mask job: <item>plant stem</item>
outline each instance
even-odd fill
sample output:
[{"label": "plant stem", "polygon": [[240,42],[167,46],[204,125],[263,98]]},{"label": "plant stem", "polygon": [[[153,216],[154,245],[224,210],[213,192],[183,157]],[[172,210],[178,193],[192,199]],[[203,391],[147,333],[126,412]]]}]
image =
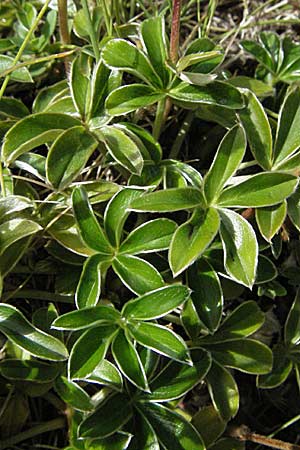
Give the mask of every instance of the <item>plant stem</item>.
[{"label": "plant stem", "polygon": [[58,11],[59,27],[60,39],[62,43],[66,45],[70,44],[70,35],[68,25],[68,11],[67,0],[58,0]]},{"label": "plant stem", "polygon": [[15,70],[19,69],[23,67],[27,67],[32,65],[50,61],[53,60],[67,57],[79,49],[77,48],[64,52],[53,54],[47,56],[31,59],[23,62],[19,64],[14,65],[2,72],[2,75],[5,76],[10,74]]},{"label": "plant stem", "polygon": [[[28,32],[17,53],[14,59],[13,64],[14,65],[16,65],[20,59],[27,45],[30,40],[33,33],[46,11],[51,0],[46,0],[44,5],[40,11]],[[4,80],[0,90],[0,101],[4,93],[10,78],[10,75],[7,75]]]},{"label": "plant stem", "polygon": [[157,140],[158,140],[161,132],[162,127],[165,121],[165,112],[166,102],[166,98],[164,98],[158,102],[157,107],[155,119],[153,127],[153,137]]},{"label": "plant stem", "polygon": [[42,300],[59,302],[68,303],[73,303],[74,301],[74,297],[72,296],[53,293],[45,291],[26,289],[21,289],[16,292],[6,291],[3,295],[3,302],[6,302],[6,299],[11,298],[23,298],[38,299]]},{"label": "plant stem", "polygon": [[102,7],[103,13],[106,29],[106,31],[109,37],[112,36],[112,23],[111,16],[109,13],[108,8],[106,2],[106,0],[102,0]]},{"label": "plant stem", "polygon": [[300,446],[295,444],[288,443],[281,440],[271,438],[254,433],[249,430],[247,426],[243,425],[237,427],[233,427],[230,431],[230,435],[242,441],[248,441],[270,447],[280,450],[300,450]]},{"label": "plant stem", "polygon": [[95,56],[97,62],[99,61],[100,57],[100,53],[99,49],[98,42],[95,31],[94,30],[92,21],[88,5],[87,0],[82,0],[82,5],[84,13],[88,26],[88,31],[91,41]]},{"label": "plant stem", "polygon": [[176,63],[178,59],[179,46],[180,24],[181,2],[181,0],[173,0],[172,22],[171,28],[170,47],[170,59],[173,64],[177,64]]},{"label": "plant stem", "polygon": [[179,153],[183,142],[185,138],[187,133],[189,130],[194,117],[194,113],[193,111],[189,111],[186,116],[181,127],[172,147],[171,150],[169,157],[171,159],[177,159]]},{"label": "plant stem", "polygon": [[64,428],[66,426],[66,422],[65,418],[61,417],[45,422],[35,426],[30,429],[23,432],[17,434],[9,438],[0,441],[0,450],[3,450],[14,445],[43,433],[60,429]]}]

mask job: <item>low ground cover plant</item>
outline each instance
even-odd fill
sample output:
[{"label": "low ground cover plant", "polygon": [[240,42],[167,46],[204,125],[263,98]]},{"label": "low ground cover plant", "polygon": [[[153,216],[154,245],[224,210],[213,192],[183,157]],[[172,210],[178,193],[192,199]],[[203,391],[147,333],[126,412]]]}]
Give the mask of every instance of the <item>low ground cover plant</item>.
[{"label": "low ground cover plant", "polygon": [[[214,2],[126,2],[110,1],[82,2],[17,0],[0,5],[0,127],[1,149],[0,180],[0,268],[1,292],[0,315],[0,449],[129,450],[237,450],[258,448],[257,444],[292,450],[299,449],[300,436],[293,424],[299,420],[300,360],[299,356],[300,320],[299,267],[300,193],[298,188],[300,155],[300,45],[294,36],[266,29],[252,38],[238,35],[248,26],[247,1],[237,12],[245,14],[236,30],[225,29],[222,39],[214,29],[217,7],[226,9],[226,4]],[[252,10],[253,18],[268,6],[260,5]],[[283,2],[284,9],[293,15],[294,7]],[[226,38],[239,45],[239,49],[232,50]],[[239,65],[231,56],[239,51]],[[289,427],[287,434],[273,435]],[[195,30],[189,29],[197,17]]]}]

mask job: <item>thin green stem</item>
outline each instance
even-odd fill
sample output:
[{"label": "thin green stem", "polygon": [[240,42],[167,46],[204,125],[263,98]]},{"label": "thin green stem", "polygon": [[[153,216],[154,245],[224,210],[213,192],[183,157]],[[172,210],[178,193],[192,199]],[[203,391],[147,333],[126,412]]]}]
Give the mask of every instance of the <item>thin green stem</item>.
[{"label": "thin green stem", "polygon": [[165,117],[166,98],[163,98],[163,99],[159,101],[157,106],[156,115],[153,127],[153,137],[157,140],[158,140],[161,132],[161,130],[165,121],[164,117]]},{"label": "thin green stem", "polygon": [[111,16],[109,13],[108,8],[106,2],[106,0],[102,0],[101,3],[102,8],[103,12],[104,20],[106,28],[106,31],[108,35],[108,37],[112,36],[112,23]]},{"label": "thin green stem", "polygon": [[2,76],[10,75],[13,71],[36,64],[43,63],[41,62],[46,62],[57,59],[64,58],[69,56],[73,53],[79,49],[77,47],[73,49],[65,52],[64,52],[53,54],[47,56],[31,59],[18,64],[12,66],[1,73]]},{"label": "thin green stem", "polygon": [[[19,61],[25,49],[31,38],[34,31],[38,25],[41,19],[45,13],[51,0],[46,0],[44,5],[41,9],[40,11],[28,32],[17,53],[14,59],[13,64],[14,65],[16,65]],[[2,97],[8,84],[11,75],[7,75],[4,80],[0,90],[0,101]]]},{"label": "thin green stem", "polygon": [[75,298],[72,296],[65,295],[38,290],[25,289],[21,289],[16,292],[7,291],[3,294],[2,299],[5,303],[7,298],[23,298],[36,299],[50,301],[54,302],[73,303]]},{"label": "thin green stem", "polygon": [[189,111],[186,116],[174,142],[169,156],[170,159],[177,159],[179,153],[183,142],[189,130],[194,117],[194,113],[193,111]]},{"label": "thin green stem", "polygon": [[93,25],[88,5],[87,0],[82,0],[82,5],[85,17],[87,22],[88,30],[96,60],[98,62],[100,58],[100,54],[98,42],[96,34]]},{"label": "thin green stem", "polygon": [[66,424],[65,418],[61,417],[47,422],[42,423],[33,427],[28,430],[24,431],[4,440],[0,441],[0,450],[3,450],[14,445],[24,441],[32,438],[43,433],[60,429],[65,428]]}]

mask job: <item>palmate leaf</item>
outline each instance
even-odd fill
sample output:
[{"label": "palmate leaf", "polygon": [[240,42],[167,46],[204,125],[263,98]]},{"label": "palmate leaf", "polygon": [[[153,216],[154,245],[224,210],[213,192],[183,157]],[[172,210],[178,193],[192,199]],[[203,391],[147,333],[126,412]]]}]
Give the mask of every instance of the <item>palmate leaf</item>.
[{"label": "palmate leaf", "polygon": [[293,175],[281,172],[265,172],[256,174],[242,182],[226,188],[221,194],[217,202],[219,206],[226,207],[260,207],[271,206],[282,202],[293,193],[298,183],[298,179]]},{"label": "palmate leaf", "polygon": [[195,261],[205,250],[213,240],[219,229],[220,221],[218,212],[213,207],[206,210],[195,210],[190,220],[179,226],[175,232],[172,239],[169,252],[169,261],[174,277],[178,275]]},{"label": "palmate leaf", "polygon": [[28,116],[18,122],[7,132],[2,149],[2,154],[6,164],[10,164],[22,154],[46,143],[54,141],[62,131],[72,127],[81,125],[80,121],[66,114],[50,113],[41,113]]},{"label": "palmate leaf", "polygon": [[77,126],[71,128],[60,134],[51,147],[49,151],[46,163],[46,172],[48,181],[57,189],[62,190],[68,186],[80,173],[85,166],[89,158],[97,147],[98,143],[96,139],[81,126]]},{"label": "palmate leaf", "polygon": [[246,132],[247,139],[254,157],[260,166],[267,170],[271,169],[272,163],[272,137],[271,128],[266,114],[261,104],[253,92],[246,90],[244,96],[246,100],[246,104],[245,108],[238,111],[238,114],[241,121]]},{"label": "palmate leaf", "polygon": [[217,274],[210,265],[210,264],[203,259],[195,263],[189,270],[187,274],[189,287],[192,288],[191,299],[197,315],[198,315],[201,322],[210,332],[214,332],[218,327],[221,319],[223,307],[223,294],[220,282]]},{"label": "palmate leaf", "polygon": [[164,285],[164,281],[158,270],[148,262],[135,256],[129,255],[118,255],[114,260],[112,264],[112,268],[122,281],[126,287],[127,287],[133,292],[139,295],[145,294],[145,293],[161,287]]},{"label": "palmate leaf", "polygon": [[139,189],[127,187],[120,191],[113,197],[108,204],[104,216],[104,225],[105,231],[110,243],[114,248],[119,246],[124,224],[130,212],[129,208],[132,202],[142,196],[144,192],[142,189]]},{"label": "palmate leaf", "polygon": [[25,318],[23,314],[14,307],[10,305],[0,303],[0,330],[7,338],[20,347],[28,352],[32,355],[42,359],[57,361],[61,361],[67,359],[68,353],[63,343],[54,337],[36,328]]},{"label": "palmate leaf", "polygon": [[122,39],[113,39],[107,43],[102,52],[102,57],[105,64],[111,69],[116,69],[125,71],[133,74],[147,83],[157,87],[162,87],[162,81],[154,69],[149,60],[142,51],[138,50],[138,48],[129,42]]},{"label": "palmate leaf", "polygon": [[83,333],[73,346],[68,363],[68,378],[72,380],[78,380],[83,379],[92,374],[95,369],[104,358],[111,341],[117,331],[117,327],[112,325],[108,326],[101,326],[90,329]]},{"label": "palmate leaf", "polygon": [[212,398],[213,403],[216,409],[224,420],[227,421],[236,415],[239,407],[239,395],[238,388],[234,379],[230,372],[218,363],[213,361],[212,365],[206,377],[206,379],[208,386],[209,392]]},{"label": "palmate leaf", "polygon": [[112,249],[107,239],[94,214],[91,206],[86,192],[82,186],[75,188],[72,195],[72,202],[74,214],[81,237],[88,247],[97,252],[105,255],[109,255],[112,253]]},{"label": "palmate leaf", "polygon": [[255,280],[258,257],[258,246],[254,230],[248,222],[240,215],[232,211],[225,209],[220,209],[221,222],[220,233],[224,250],[224,263],[227,273],[237,282],[251,288]]},{"label": "palmate leaf", "polygon": [[129,113],[136,110],[140,108],[144,108],[153,104],[166,97],[166,93],[155,90],[153,87],[141,84],[132,84],[130,85],[122,86],[110,93],[106,100],[105,106],[109,114],[113,116],[117,116]]},{"label": "palmate leaf", "polygon": [[143,322],[133,322],[128,323],[127,329],[131,336],[141,345],[153,350],[153,351],[185,364],[191,364],[191,362],[187,346],[182,338],[174,332],[163,326],[151,323]]},{"label": "palmate leaf", "polygon": [[132,408],[130,400],[125,394],[117,393],[106,398],[91,415],[87,416],[79,426],[79,436],[83,438],[104,438],[113,434],[114,432],[119,430],[125,423],[129,421],[132,415]]},{"label": "palmate leaf", "polygon": [[159,404],[147,402],[139,402],[138,407],[148,420],[157,435],[159,440],[165,448],[176,450],[204,450],[205,448],[204,444],[200,435],[192,425],[181,415]]},{"label": "palmate leaf", "polygon": [[138,353],[131,340],[129,336],[125,334],[123,330],[120,330],[113,340],[112,345],[112,353],[115,361],[119,369],[125,377],[129,380],[136,386],[140,389],[144,390],[149,392],[149,387],[144,368]]},{"label": "palmate leaf", "polygon": [[243,158],[246,148],[246,138],[243,129],[237,125],[227,132],[219,146],[218,151],[210,168],[205,177],[204,186],[204,192],[208,203],[212,202],[215,197],[217,197],[227,180],[234,174]]},{"label": "palmate leaf", "polygon": [[137,298],[126,303],[122,311],[122,316],[127,318],[129,320],[153,320],[164,316],[182,304],[188,299],[190,291],[187,287],[175,284],[170,286],[165,286],[151,292],[149,292]]},{"label": "palmate leaf", "polygon": [[174,221],[164,218],[159,219],[155,219],[144,223],[132,231],[123,242],[120,247],[119,253],[129,254],[148,253],[168,249],[172,238],[172,237],[177,225]]},{"label": "palmate leaf", "polygon": [[300,146],[300,137],[297,124],[299,123],[300,117],[300,89],[296,88],[287,95],[280,110],[274,152],[274,163],[275,167],[294,154],[294,153]]}]

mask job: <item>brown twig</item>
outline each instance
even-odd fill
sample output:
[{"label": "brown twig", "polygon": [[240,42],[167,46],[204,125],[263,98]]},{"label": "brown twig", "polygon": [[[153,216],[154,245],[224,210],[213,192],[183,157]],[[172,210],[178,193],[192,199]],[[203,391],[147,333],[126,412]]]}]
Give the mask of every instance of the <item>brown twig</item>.
[{"label": "brown twig", "polygon": [[170,45],[170,59],[172,63],[176,64],[178,57],[179,46],[180,26],[181,4],[181,0],[173,0],[172,22],[171,30]]},{"label": "brown twig", "polygon": [[295,444],[288,443],[281,440],[270,438],[250,431],[249,427],[242,425],[238,427],[234,427],[230,428],[229,432],[230,436],[238,439],[242,441],[248,441],[280,450],[300,450],[300,446]]}]

